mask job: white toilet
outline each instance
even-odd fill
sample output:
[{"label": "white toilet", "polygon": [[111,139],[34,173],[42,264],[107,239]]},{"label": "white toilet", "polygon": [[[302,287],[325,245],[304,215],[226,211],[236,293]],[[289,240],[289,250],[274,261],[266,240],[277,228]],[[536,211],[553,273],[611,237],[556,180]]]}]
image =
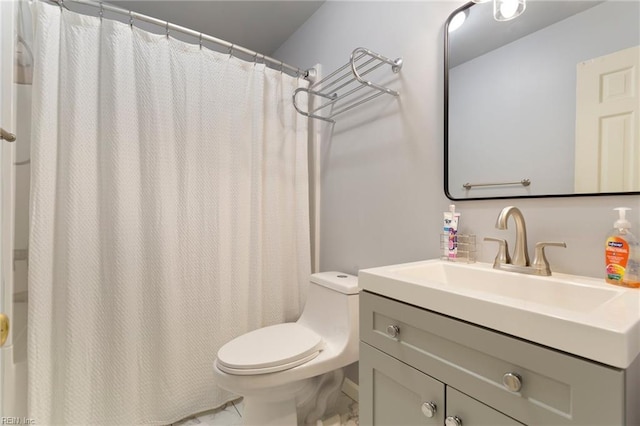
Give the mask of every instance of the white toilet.
[{"label": "white toilet", "polygon": [[359,320],[357,277],[339,272],[324,272],[311,275],[306,305],[297,322],[274,325],[255,330],[234,339],[221,347],[214,363],[214,375],[217,383],[220,387],[244,397],[243,421],[245,425],[267,425],[290,426],[301,424],[315,424],[339,393],[344,378],[343,367],[358,360]]}]

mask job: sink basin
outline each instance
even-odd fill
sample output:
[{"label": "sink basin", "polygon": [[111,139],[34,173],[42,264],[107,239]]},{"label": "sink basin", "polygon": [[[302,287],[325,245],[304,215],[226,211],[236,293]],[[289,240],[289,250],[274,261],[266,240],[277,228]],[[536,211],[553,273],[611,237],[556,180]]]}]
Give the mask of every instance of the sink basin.
[{"label": "sink basin", "polygon": [[440,285],[446,288],[463,291],[484,292],[504,298],[508,298],[581,312],[589,312],[621,294],[620,289],[583,285],[575,279],[561,279],[554,277],[544,277],[514,273],[504,273],[482,266],[457,264],[449,262],[436,261],[409,265],[404,267],[399,267],[391,270],[399,276]]},{"label": "sink basin", "polygon": [[492,265],[484,263],[464,264],[438,260],[425,261],[360,270],[359,285],[365,290],[450,316],[616,367],[627,368],[640,352],[640,290],[607,285],[603,280],[566,274],[555,274],[549,278],[493,269]]}]

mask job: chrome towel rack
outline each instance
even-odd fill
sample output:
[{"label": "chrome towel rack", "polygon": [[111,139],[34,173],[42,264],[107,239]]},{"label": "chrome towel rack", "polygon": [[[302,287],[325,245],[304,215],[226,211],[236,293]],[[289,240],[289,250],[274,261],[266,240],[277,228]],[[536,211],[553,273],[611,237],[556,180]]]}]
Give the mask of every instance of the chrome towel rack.
[{"label": "chrome towel rack", "polygon": [[[364,76],[385,65],[389,65],[393,73],[399,73],[402,67],[402,57],[394,60],[385,57],[368,49],[359,47],[351,53],[349,62],[331,73],[319,81],[312,84],[307,88],[299,88],[294,91],[293,98],[294,107],[299,113],[308,117],[334,123],[333,117],[365,103],[379,96],[386,94],[398,97],[400,92],[388,88],[363,78]],[[312,110],[308,111],[298,105],[298,94],[304,92],[313,97],[318,97],[319,105],[314,106]],[[366,92],[360,91],[367,88]]]}]

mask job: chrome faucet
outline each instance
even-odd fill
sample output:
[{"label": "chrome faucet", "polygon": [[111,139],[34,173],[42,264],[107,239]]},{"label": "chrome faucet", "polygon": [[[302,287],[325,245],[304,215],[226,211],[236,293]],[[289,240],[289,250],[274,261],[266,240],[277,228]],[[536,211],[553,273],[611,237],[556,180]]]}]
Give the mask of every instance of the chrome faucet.
[{"label": "chrome faucet", "polygon": [[502,230],[506,230],[509,217],[513,217],[516,227],[516,236],[514,252],[511,258],[511,264],[519,266],[530,266],[527,245],[527,241],[525,220],[521,211],[516,207],[512,206],[508,206],[501,211],[496,222],[496,228]]},{"label": "chrome faucet", "polygon": [[536,249],[533,264],[530,264],[527,247],[527,241],[525,220],[521,211],[516,207],[512,206],[508,206],[501,211],[496,222],[496,229],[506,230],[509,217],[513,217],[516,227],[516,236],[514,252],[512,258],[509,254],[508,244],[506,240],[487,237],[483,240],[498,242],[500,246],[498,253],[494,261],[493,269],[499,269],[528,274],[547,276],[551,276],[551,270],[543,248],[547,246],[553,246],[566,247],[565,242],[540,242],[536,244]]}]

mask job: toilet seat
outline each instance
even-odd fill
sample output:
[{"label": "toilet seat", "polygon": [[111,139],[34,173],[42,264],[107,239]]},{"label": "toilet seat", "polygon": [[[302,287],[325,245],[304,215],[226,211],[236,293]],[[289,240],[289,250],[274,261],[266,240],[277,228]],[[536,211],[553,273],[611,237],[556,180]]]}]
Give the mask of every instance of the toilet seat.
[{"label": "toilet seat", "polygon": [[219,369],[227,373],[237,375],[250,375],[271,373],[286,370],[303,364],[315,358],[325,346],[322,337],[313,331],[297,323],[285,323],[266,327],[251,331],[232,340],[220,348],[217,357],[217,364]]}]

